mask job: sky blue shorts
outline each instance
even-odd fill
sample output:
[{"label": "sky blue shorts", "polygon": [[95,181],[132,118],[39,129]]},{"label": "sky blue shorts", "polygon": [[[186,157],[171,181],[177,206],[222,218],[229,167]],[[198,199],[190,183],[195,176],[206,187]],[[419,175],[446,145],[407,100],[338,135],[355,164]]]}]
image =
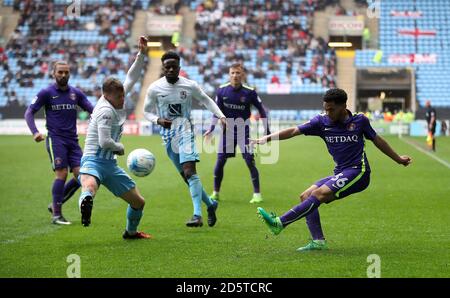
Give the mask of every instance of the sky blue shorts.
[{"label": "sky blue shorts", "polygon": [[124,170],[117,165],[117,161],[115,159],[111,160],[106,159],[98,158],[94,156],[86,156],[81,159],[81,163],[80,174],[85,174],[93,176],[97,178],[98,185],[102,184],[116,196],[119,197],[136,186],[136,184]]},{"label": "sky blue shorts", "polygon": [[165,143],[167,154],[172,161],[179,172],[183,172],[182,168],[182,164],[189,161],[197,162],[200,161],[199,155],[196,149],[194,133],[190,132],[186,132],[175,136]]}]

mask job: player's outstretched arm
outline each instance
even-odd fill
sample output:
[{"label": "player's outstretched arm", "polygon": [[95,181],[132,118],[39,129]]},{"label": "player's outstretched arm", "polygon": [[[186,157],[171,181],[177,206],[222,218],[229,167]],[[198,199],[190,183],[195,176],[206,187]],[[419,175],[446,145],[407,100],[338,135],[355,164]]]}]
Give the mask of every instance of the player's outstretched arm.
[{"label": "player's outstretched arm", "polygon": [[378,149],[393,160],[399,164],[401,164],[405,166],[408,166],[412,161],[411,157],[404,155],[401,156],[396,153],[392,148],[383,138],[378,135],[373,139],[373,142]]},{"label": "player's outstretched arm", "polygon": [[127,76],[124,83],[124,87],[125,95],[127,95],[131,90],[134,85],[138,80],[140,77],[142,69],[144,65],[144,56],[146,52],[147,46],[147,40],[145,37],[141,36],[139,40],[139,46],[140,50],[134,62],[130,68],[127,74]]},{"label": "player's outstretched arm", "polygon": [[256,144],[264,144],[273,140],[282,140],[289,139],[293,137],[301,134],[301,133],[300,129],[296,126],[294,127],[289,128],[276,132],[275,132],[269,135],[264,136],[258,139],[250,140],[251,145]]}]

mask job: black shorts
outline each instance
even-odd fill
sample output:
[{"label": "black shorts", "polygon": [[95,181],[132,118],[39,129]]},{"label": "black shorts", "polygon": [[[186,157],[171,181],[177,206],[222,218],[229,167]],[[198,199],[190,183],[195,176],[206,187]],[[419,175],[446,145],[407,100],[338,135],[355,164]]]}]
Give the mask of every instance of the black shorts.
[{"label": "black shorts", "polygon": [[433,125],[431,129],[432,130],[428,130],[432,133],[433,136],[435,133],[436,129],[436,125]]}]

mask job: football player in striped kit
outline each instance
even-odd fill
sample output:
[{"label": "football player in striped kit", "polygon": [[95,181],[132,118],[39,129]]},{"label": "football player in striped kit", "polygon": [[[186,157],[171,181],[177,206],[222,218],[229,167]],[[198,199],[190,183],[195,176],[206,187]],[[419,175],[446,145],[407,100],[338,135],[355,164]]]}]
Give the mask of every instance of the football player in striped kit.
[{"label": "football player in striped kit", "polygon": [[143,213],[145,201],[137,188],[135,183],[124,170],[117,165],[116,155],[124,155],[124,146],[120,141],[126,116],[123,108],[124,99],[141,75],[141,71],[144,64],[144,58],[147,42],[146,38],[141,37],[139,43],[140,50],[133,64],[128,72],[124,84],[115,78],[110,77],[105,80],[102,87],[103,94],[96,106],[91,117],[86,137],[84,154],[81,161],[80,176],[82,191],[79,201],[82,225],[88,227],[91,222],[91,215],[94,197],[101,183],[116,196],[121,198],[128,203],[126,228],[123,234],[123,239],[142,239],[151,238],[151,235],[136,231]]},{"label": "football player in striped kit", "polygon": [[163,70],[164,76],[150,85],[148,89],[144,110],[145,117],[154,124],[161,125],[160,133],[166,147],[166,151],[169,157],[189,187],[194,209],[193,216],[186,224],[189,227],[198,227],[203,225],[201,205],[202,200],[206,205],[208,214],[208,225],[212,227],[216,222],[216,210],[218,205],[217,201],[213,200],[206,194],[196,170],[196,162],[200,161],[195,145],[195,139],[191,117],[192,103],[193,99],[197,100],[217,117],[225,130],[226,126],[225,116],[216,104],[200,87],[197,82],[179,76],[180,68],[180,57],[177,53],[170,51],[163,55],[161,59],[163,66]]}]

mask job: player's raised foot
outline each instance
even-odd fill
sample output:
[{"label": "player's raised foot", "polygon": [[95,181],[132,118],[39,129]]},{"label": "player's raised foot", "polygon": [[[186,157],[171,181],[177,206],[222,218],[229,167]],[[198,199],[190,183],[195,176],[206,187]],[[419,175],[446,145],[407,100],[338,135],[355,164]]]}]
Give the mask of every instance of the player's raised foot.
[{"label": "player's raised foot", "polygon": [[93,200],[91,196],[87,196],[81,201],[80,205],[81,217],[81,221],[82,225],[86,227],[90,225],[91,221],[91,216],[93,205]]},{"label": "player's raised foot", "polygon": [[260,219],[269,227],[269,229],[273,235],[278,235],[284,228],[281,221],[279,217],[276,216],[273,212],[269,214],[262,207],[258,207],[257,210],[257,214]]},{"label": "player's raised foot", "polygon": [[216,211],[218,207],[218,201],[214,200],[212,200],[213,204],[209,207],[207,208],[208,218],[208,226],[213,227],[215,224],[217,220],[216,213]]},{"label": "player's raised foot", "polygon": [[326,240],[312,240],[305,246],[301,247],[297,249],[297,251],[302,252],[317,250],[328,250],[328,248]]},{"label": "player's raised foot", "polygon": [[151,239],[154,237],[150,234],[148,234],[143,232],[139,232],[131,233],[125,230],[122,236],[124,240],[125,239]]},{"label": "player's raised foot", "polygon": [[219,193],[215,192],[212,192],[214,193],[210,195],[210,197],[211,199],[216,201],[220,201],[220,198]]},{"label": "player's raised foot", "polygon": [[53,205],[54,204],[50,203],[47,208],[48,211],[52,214],[53,214]]},{"label": "player's raised foot", "polygon": [[253,194],[253,195],[252,199],[249,202],[252,204],[260,203],[263,202],[263,199],[260,194]]},{"label": "player's raised foot", "polygon": [[202,217],[197,215],[193,215],[193,217],[189,220],[186,222],[186,226],[189,227],[199,227],[203,226],[203,222]]},{"label": "player's raised foot", "polygon": [[52,224],[63,225],[70,225],[71,223],[71,222],[67,220],[61,215],[59,216],[54,216],[52,219]]}]

